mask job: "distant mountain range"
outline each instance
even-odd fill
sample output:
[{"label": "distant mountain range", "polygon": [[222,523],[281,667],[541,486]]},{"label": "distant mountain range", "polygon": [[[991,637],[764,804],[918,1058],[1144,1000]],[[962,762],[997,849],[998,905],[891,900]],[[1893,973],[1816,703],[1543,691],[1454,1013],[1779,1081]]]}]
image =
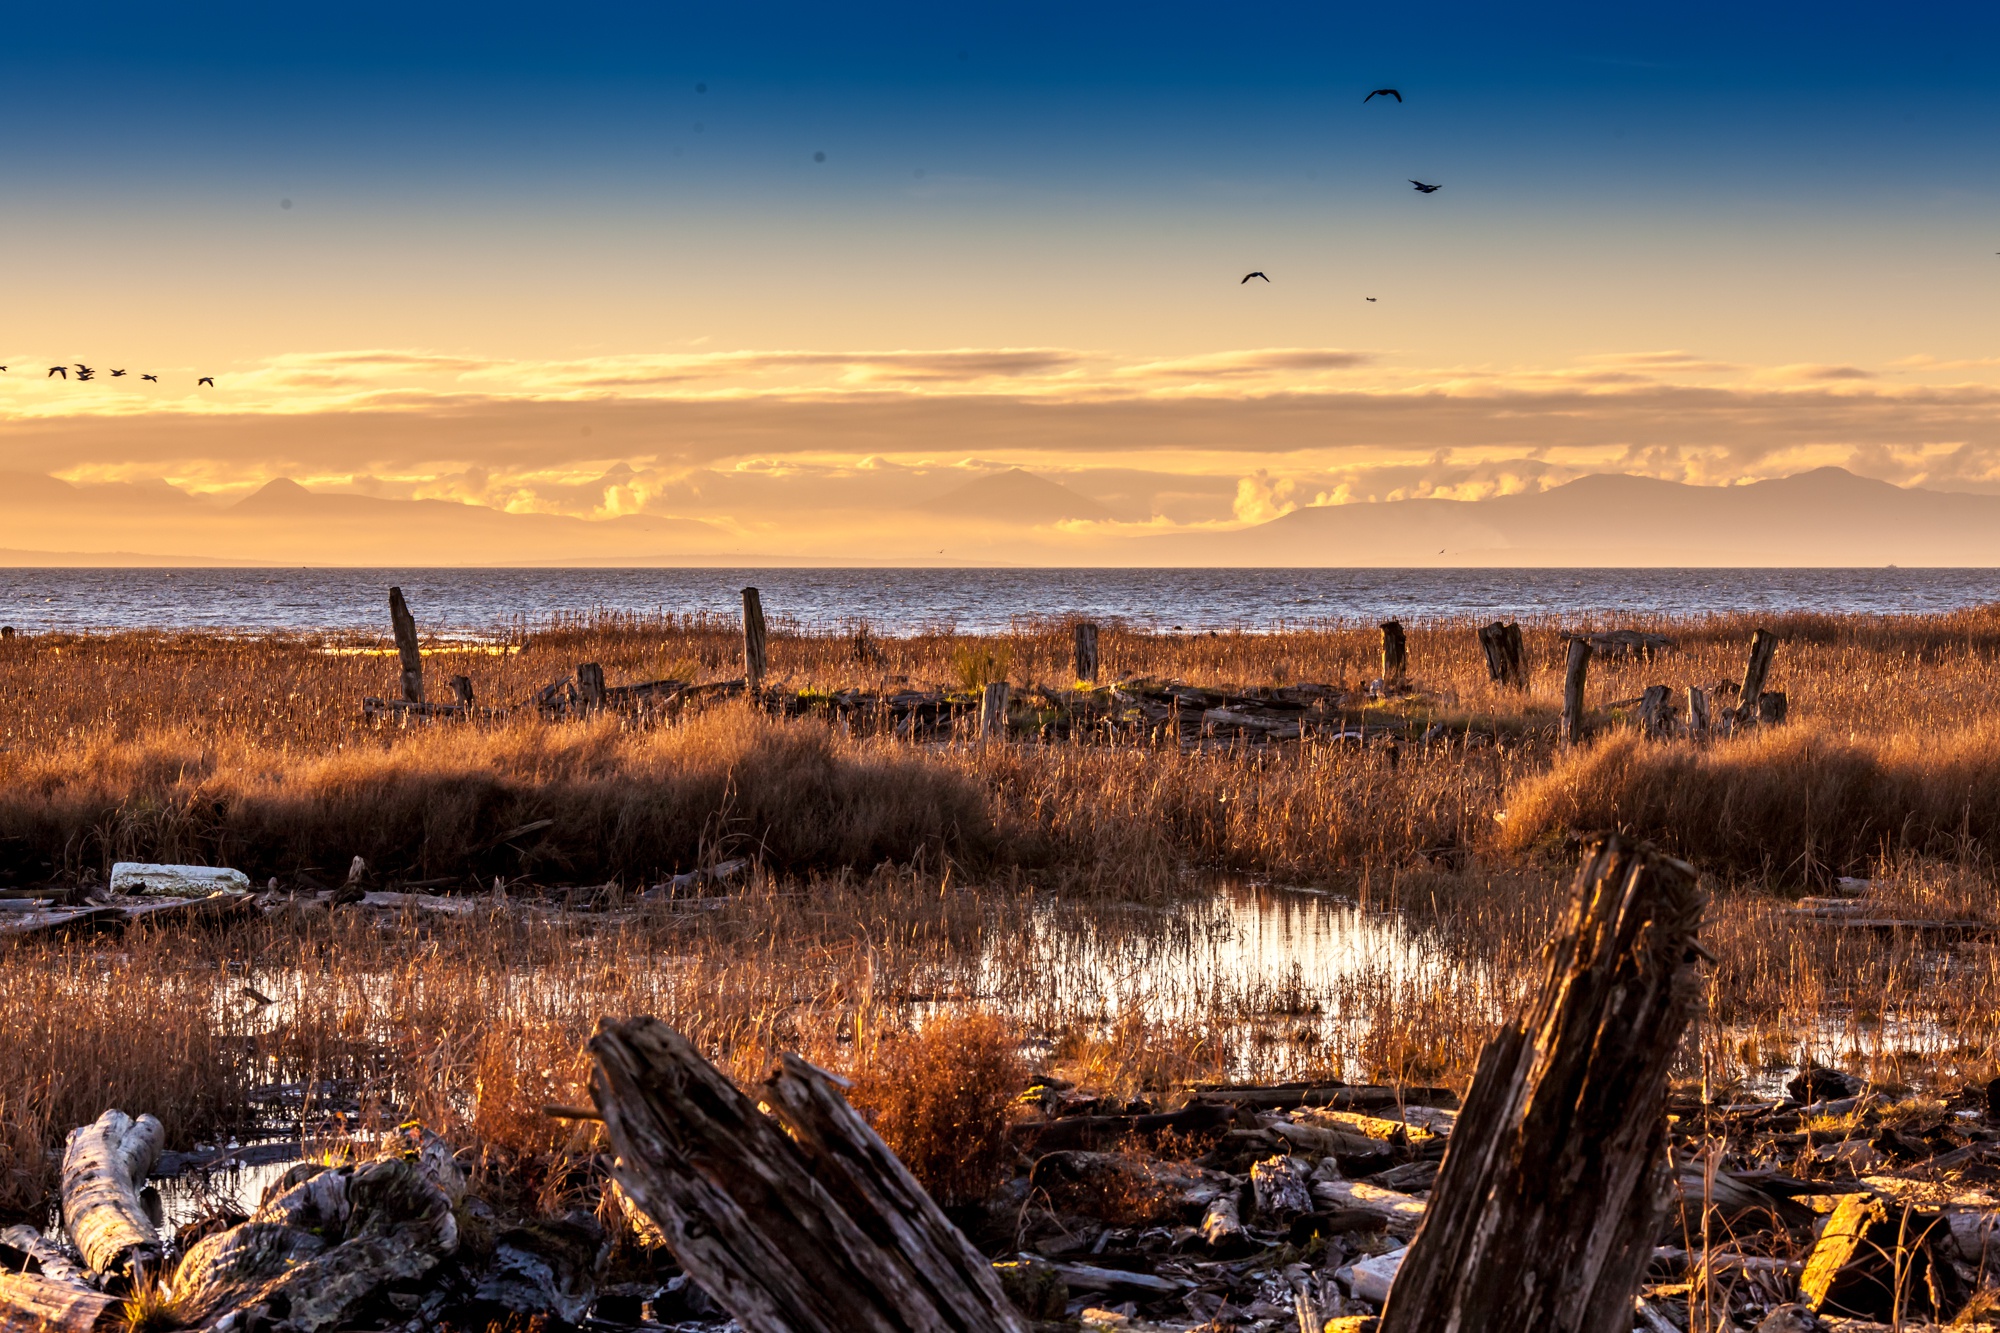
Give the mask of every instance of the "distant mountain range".
[{"label": "distant mountain range", "polygon": [[1626,475],[1591,475],[1548,490],[1473,501],[1422,499],[1303,508],[1261,525],[1236,531],[1141,538],[1133,546],[1145,565],[1262,566],[1741,566],[2000,565],[2000,497],[1902,488],[1829,466],[1781,479],[1714,488]]},{"label": "distant mountain range", "polygon": [[1853,566],[1886,565],[2000,566],[2000,497],[1904,488],[1826,467],[1790,477],[1738,486],[1707,487],[1622,475],[1592,475],[1549,490],[1474,501],[1424,499],[1302,508],[1255,527],[1134,537],[1088,526],[1114,516],[1102,503],[1018,468],[966,482],[913,509],[854,515],[852,537],[821,537],[808,549],[751,551],[727,528],[698,520],[642,516],[600,520],[511,512],[452,502],[320,493],[281,478],[232,505],[218,505],[159,482],[77,485],[31,473],[0,473],[1,564],[547,565],[635,566],[976,564],[1150,566]]}]

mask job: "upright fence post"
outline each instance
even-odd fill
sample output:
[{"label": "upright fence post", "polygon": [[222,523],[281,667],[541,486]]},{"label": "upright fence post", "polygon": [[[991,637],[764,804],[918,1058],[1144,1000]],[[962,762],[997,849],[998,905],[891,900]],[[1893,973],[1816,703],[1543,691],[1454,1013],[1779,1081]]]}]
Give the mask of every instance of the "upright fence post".
[{"label": "upright fence post", "polygon": [[1407,675],[1408,661],[1407,644],[1404,628],[1399,621],[1393,619],[1381,623],[1381,663],[1383,680],[1392,684],[1400,681]]},{"label": "upright fence post", "polygon": [[1523,640],[1518,623],[1495,623],[1480,628],[1477,637],[1484,652],[1491,681],[1516,688],[1526,688]]},{"label": "upright fence post", "polygon": [[405,702],[422,703],[425,699],[422,662],[415,622],[400,587],[392,586],[389,590],[389,603],[395,642],[400,660],[402,697]]},{"label": "upright fence post", "polygon": [[1759,703],[1778,643],[1777,635],[1767,629],[1759,627],[1754,632],[1744,679],[1735,712],[1738,722],[1747,725],[1759,721],[1760,708]]},{"label": "upright fence post", "polygon": [[1580,744],[1584,738],[1584,697],[1588,665],[1594,651],[1588,640],[1580,637],[1572,637],[1569,641],[1565,678],[1562,720],[1562,738],[1565,744],[1573,745]]},{"label": "upright fence post", "polygon": [[604,673],[601,664],[590,662],[577,665],[576,674],[581,702],[585,710],[593,712],[602,708],[606,700]]},{"label": "upright fence post", "polygon": [[982,743],[990,739],[1004,741],[1007,736],[1007,709],[1010,692],[1009,684],[1005,680],[986,683],[982,695],[980,717],[980,739]]},{"label": "upright fence post", "polygon": [[1710,704],[1707,690],[1700,686],[1688,685],[1687,690],[1688,729],[1690,736],[1705,736],[1711,727]]},{"label": "upright fence post", "polygon": [[745,680],[746,692],[753,696],[760,692],[767,667],[767,635],[759,592],[756,587],[744,587],[742,591],[742,609]]},{"label": "upright fence post", "polygon": [[1098,625],[1090,622],[1079,622],[1074,629],[1074,662],[1075,680],[1096,684],[1099,667],[1098,646]]},{"label": "upright fence post", "polygon": [[1662,1187],[1669,1160],[1666,1106],[1669,1068],[1700,991],[1698,927],[1705,904],[1692,867],[1613,837],[1595,847],[1577,876],[1563,930],[1554,941],[1540,994],[1487,1045],[1456,1123],[1419,1232],[1400,1264],[1380,1322],[1380,1333],[1462,1333],[1531,1329],[1541,1333],[1630,1333],[1635,1301],[1670,1195]]}]

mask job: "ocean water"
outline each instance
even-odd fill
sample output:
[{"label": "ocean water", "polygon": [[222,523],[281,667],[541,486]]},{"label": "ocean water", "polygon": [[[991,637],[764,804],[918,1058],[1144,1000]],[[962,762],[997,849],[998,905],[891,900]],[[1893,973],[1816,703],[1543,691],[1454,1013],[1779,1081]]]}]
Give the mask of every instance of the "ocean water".
[{"label": "ocean water", "polygon": [[839,627],[864,622],[883,635],[945,625],[976,633],[1004,630],[1023,617],[1076,615],[1155,628],[1262,630],[1329,622],[1651,613],[1682,615],[1742,611],[1924,614],[2000,600],[2000,569],[1538,569],[1534,570],[1144,569],[0,569],[0,622],[26,632],[162,628],[383,633],[387,630],[386,588],[401,585],[425,633],[485,635],[564,613],[599,611],[736,614],[743,586],[758,586],[768,618],[809,627]]}]

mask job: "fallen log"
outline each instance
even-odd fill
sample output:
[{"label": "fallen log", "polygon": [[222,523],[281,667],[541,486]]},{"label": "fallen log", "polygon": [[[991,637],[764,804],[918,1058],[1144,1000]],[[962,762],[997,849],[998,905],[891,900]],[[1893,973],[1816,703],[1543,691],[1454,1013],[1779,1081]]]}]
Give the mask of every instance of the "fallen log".
[{"label": "fallen log", "polygon": [[1699,929],[1704,903],[1692,867],[1613,837],[1596,847],[1578,874],[1565,927],[1555,940],[1540,995],[1486,1046],[1424,1218],[1384,1313],[1382,1333],[1466,1333],[1483,1329],[1534,1329],[1557,1333],[1629,1333],[1637,1292],[1666,1208],[1667,1072],[1698,993]]},{"label": "fallen log", "polygon": [[1233,1123],[1236,1112],[1231,1105],[1201,1100],[1174,1112],[1127,1115],[1073,1115],[1045,1121],[1026,1121],[1015,1126],[1012,1132],[1026,1150],[1036,1152],[1095,1148],[1136,1136],[1154,1138],[1166,1132],[1192,1136],[1213,1133]]},{"label": "fallen log", "polygon": [[595,1061],[591,1092],[617,1155],[611,1170],[620,1187],[663,1232],[678,1262],[750,1333],[916,1333],[920,1330],[1026,1333],[1026,1323],[1008,1302],[992,1269],[840,1094],[831,1076],[788,1054],[760,1090],[768,1116],[669,1026],[653,1018],[602,1023],[589,1045]]},{"label": "fallen log", "polygon": [[0,1333],[88,1333],[120,1324],[117,1313],[123,1302],[118,1297],[39,1275],[23,1273],[0,1273]]},{"label": "fallen log", "polygon": [[164,1131],[160,1121],[148,1114],[134,1119],[120,1110],[110,1109],[91,1124],[70,1130],[61,1167],[61,1213],[66,1229],[92,1274],[122,1283],[139,1279],[141,1270],[156,1268],[166,1249],[138,1194],[163,1147]]}]

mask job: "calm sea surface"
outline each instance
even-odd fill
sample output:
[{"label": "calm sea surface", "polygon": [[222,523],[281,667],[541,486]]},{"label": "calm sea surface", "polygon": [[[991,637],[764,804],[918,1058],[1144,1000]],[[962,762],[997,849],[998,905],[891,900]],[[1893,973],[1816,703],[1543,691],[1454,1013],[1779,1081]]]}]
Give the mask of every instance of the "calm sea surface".
[{"label": "calm sea surface", "polygon": [[387,586],[401,585],[425,633],[482,634],[564,613],[596,610],[735,614],[742,586],[759,586],[767,615],[812,627],[867,622],[882,634],[948,624],[967,631],[1004,630],[1018,617],[1077,614],[1156,627],[1265,629],[1318,622],[1442,617],[1568,615],[1598,612],[1684,614],[1758,610],[1928,614],[2000,599],[2000,569],[1413,570],[791,569],[0,569],[0,621],[27,632],[155,627],[385,632]]}]

